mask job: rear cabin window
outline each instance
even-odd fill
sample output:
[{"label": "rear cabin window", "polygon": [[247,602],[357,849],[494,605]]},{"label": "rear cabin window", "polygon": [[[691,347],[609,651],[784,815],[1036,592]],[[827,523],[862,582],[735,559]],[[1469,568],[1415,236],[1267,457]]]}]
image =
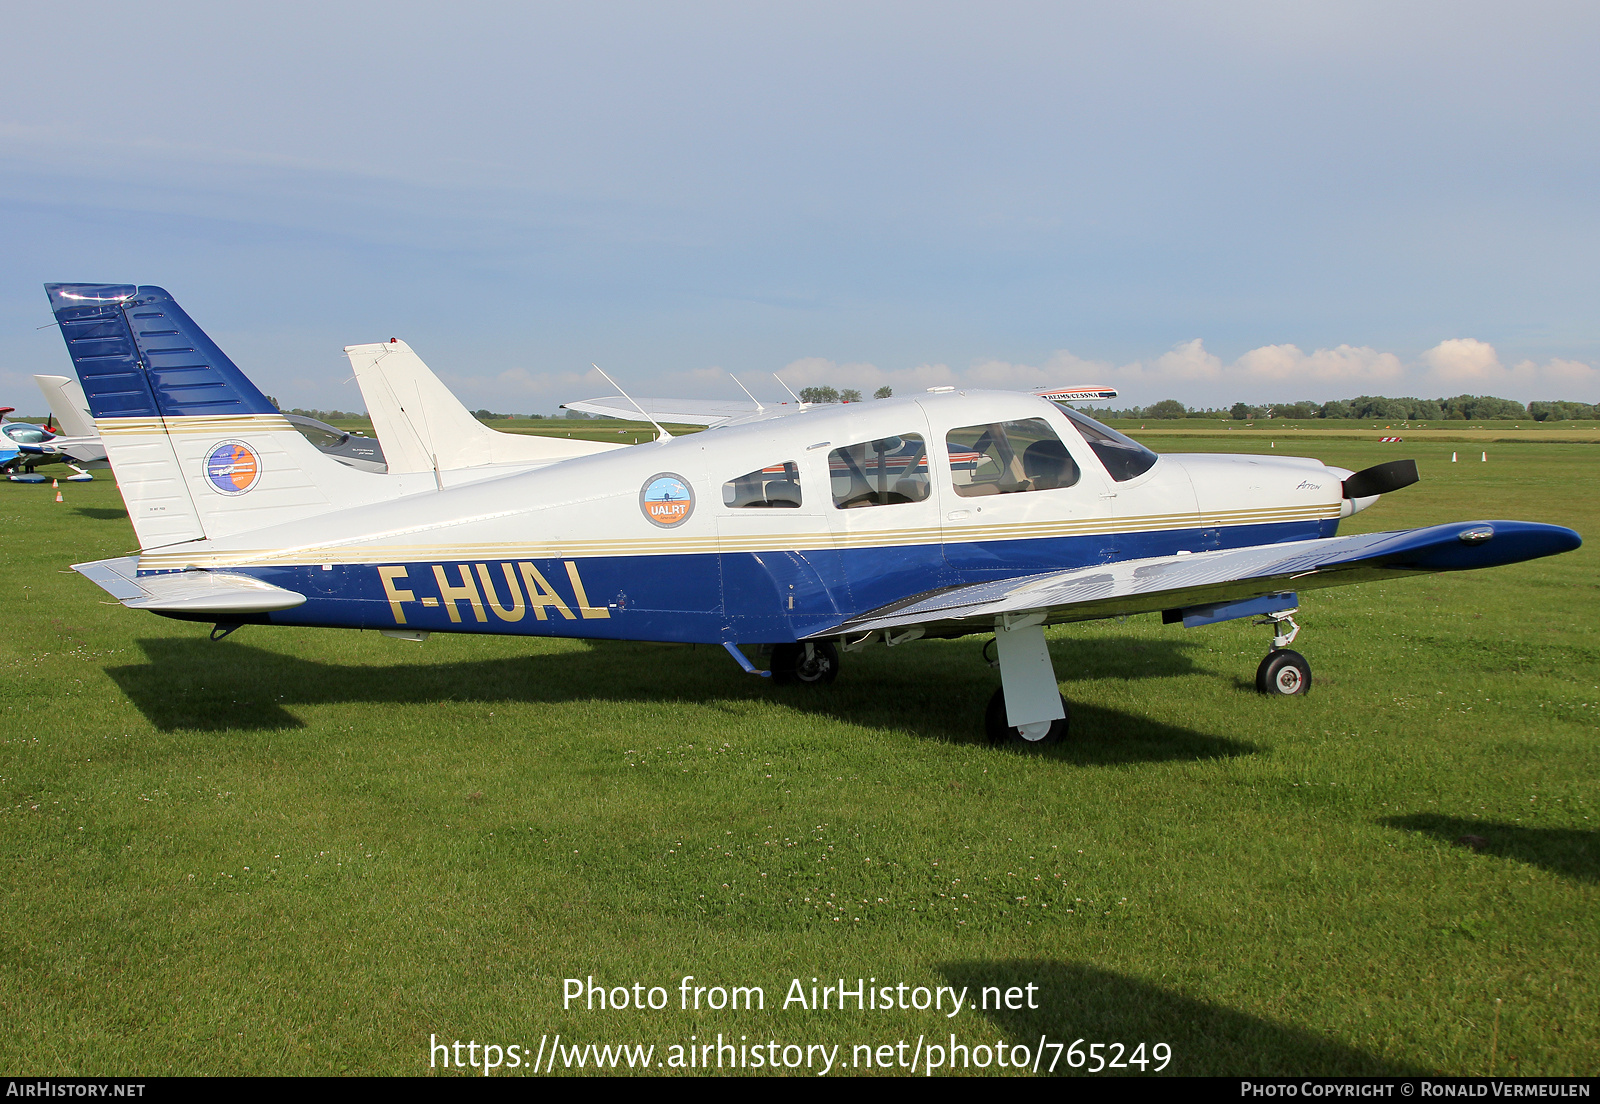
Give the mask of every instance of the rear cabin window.
[{"label": "rear cabin window", "polygon": [[722,492],[724,504],[731,508],[799,508],[802,502],[797,462],[787,461],[767,466],[723,483]]},{"label": "rear cabin window", "polygon": [[1057,404],[1078,430],[1115,481],[1130,480],[1148,471],[1159,459],[1158,455],[1132,439],[1062,404]]},{"label": "rear cabin window", "polygon": [[928,497],[930,490],[926,442],[921,435],[908,434],[878,439],[832,450],[829,455],[830,474],[833,500],[836,507],[843,509],[920,502]]},{"label": "rear cabin window", "polygon": [[1031,419],[958,428],[947,433],[947,449],[954,488],[959,496],[970,497],[1064,488],[1076,484],[1082,474],[1062,442],[1044,419]]}]

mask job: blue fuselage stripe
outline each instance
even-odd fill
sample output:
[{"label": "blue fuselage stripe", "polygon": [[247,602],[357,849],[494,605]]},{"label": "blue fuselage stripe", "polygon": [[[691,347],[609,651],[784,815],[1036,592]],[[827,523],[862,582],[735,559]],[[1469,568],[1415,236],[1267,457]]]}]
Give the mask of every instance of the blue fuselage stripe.
[{"label": "blue fuselage stripe", "polygon": [[306,596],[304,605],[267,616],[273,624],[707,643],[780,643],[823,633],[846,620],[898,600],[939,587],[991,581],[1126,559],[1335,536],[1336,519],[1204,529],[796,552],[774,551],[711,554],[593,557],[574,560],[484,561],[435,560],[389,565],[307,565],[229,568]]}]

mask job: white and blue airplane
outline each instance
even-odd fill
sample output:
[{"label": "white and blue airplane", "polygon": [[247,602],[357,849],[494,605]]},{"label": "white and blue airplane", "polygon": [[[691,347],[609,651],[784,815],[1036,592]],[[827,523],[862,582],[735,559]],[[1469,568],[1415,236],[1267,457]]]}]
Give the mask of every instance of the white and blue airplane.
[{"label": "white and blue airplane", "polygon": [[[313,448],[162,288],[103,284],[47,284],[50,301],[105,444],[141,547],[139,555],[74,566],[130,608],[212,625],[216,639],[247,623],[358,628],[416,641],[440,631],[721,644],[747,671],[782,681],[823,684],[836,676],[840,653],[931,638],[993,633],[1001,683],[985,715],[991,739],[1046,744],[1067,735],[1067,715],[1045,642],[1044,625],[1154,612],[1190,627],[1252,616],[1272,626],[1273,644],[1257,673],[1265,694],[1305,694],[1312,680],[1306,659],[1292,650],[1300,590],[1512,563],[1578,548],[1580,535],[1565,527],[1517,521],[1475,521],[1340,538],[1338,522],[1417,478],[1413,461],[1396,461],[1353,473],[1309,458],[1158,454],[1039,394],[942,388],[913,397],[844,405],[790,405],[733,415],[705,432],[583,454],[374,474],[343,466]],[[758,671],[746,652],[770,653],[769,670]]]}]

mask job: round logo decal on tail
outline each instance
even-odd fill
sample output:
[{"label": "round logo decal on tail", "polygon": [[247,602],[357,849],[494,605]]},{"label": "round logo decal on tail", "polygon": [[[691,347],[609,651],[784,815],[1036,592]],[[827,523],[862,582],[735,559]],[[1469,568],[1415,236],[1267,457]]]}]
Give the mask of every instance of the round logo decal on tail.
[{"label": "round logo decal on tail", "polygon": [[658,526],[668,528],[675,527],[687,521],[694,509],[694,494],[687,480],[675,473],[663,472],[652,476],[646,481],[640,492],[640,506],[647,519]]},{"label": "round logo decal on tail", "polygon": [[251,490],[258,480],[261,472],[261,463],[258,454],[251,446],[239,441],[226,441],[213,446],[207,455],[205,463],[205,474],[213,489],[227,495],[241,495]]}]

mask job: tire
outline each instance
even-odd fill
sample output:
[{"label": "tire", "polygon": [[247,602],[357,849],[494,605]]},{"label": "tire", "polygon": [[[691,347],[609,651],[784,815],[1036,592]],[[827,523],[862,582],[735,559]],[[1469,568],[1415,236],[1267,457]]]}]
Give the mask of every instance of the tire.
[{"label": "tire", "polygon": [[1061,743],[1067,737],[1070,726],[1070,711],[1065,699],[1061,699],[1065,716],[1050,723],[1049,729],[1041,735],[1031,739],[1018,728],[1008,725],[1003,688],[997,690],[991,698],[985,712],[985,731],[992,746],[1009,745],[1031,747],[1040,747]]},{"label": "tire", "polygon": [[1306,659],[1300,653],[1287,649],[1275,649],[1266,656],[1258,668],[1256,683],[1258,691],[1269,696],[1294,696],[1308,693],[1312,683],[1311,669]]},{"label": "tire", "polygon": [[780,684],[823,685],[832,683],[836,678],[840,664],[837,648],[830,642],[812,642],[812,657],[807,660],[805,644],[781,644],[773,647],[770,666],[773,681]]}]

